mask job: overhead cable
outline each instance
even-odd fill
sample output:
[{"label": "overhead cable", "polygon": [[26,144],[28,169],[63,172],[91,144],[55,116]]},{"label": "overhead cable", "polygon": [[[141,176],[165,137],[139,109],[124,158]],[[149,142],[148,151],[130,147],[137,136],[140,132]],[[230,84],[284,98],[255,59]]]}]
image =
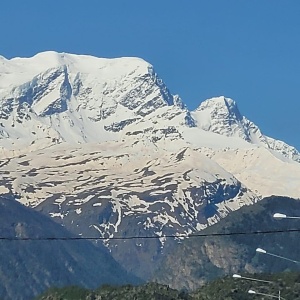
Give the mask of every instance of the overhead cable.
[{"label": "overhead cable", "polygon": [[44,241],[63,240],[61,241],[68,240],[66,241],[73,240],[122,240],[145,239],[150,239],[171,238],[175,238],[173,239],[180,238],[180,239],[187,238],[212,237],[234,236],[243,235],[255,235],[266,234],[289,233],[295,233],[300,232],[300,229],[284,229],[282,230],[273,230],[251,231],[234,232],[212,233],[200,233],[186,234],[168,235],[164,235],[158,236],[160,235],[150,236],[130,236],[120,237],[116,236],[106,237],[83,237],[79,236],[65,237],[8,237],[3,237],[5,236],[0,237],[0,240],[17,241]]}]

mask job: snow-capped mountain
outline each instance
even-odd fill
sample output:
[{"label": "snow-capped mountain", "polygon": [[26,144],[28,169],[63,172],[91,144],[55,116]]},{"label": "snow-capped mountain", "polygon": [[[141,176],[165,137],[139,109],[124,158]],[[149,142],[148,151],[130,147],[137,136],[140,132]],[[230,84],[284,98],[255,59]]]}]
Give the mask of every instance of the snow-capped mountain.
[{"label": "snow-capped mountain", "polygon": [[[134,127],[157,130],[160,124],[164,127],[169,126],[195,127],[227,136],[241,138],[248,142],[272,149],[294,160],[299,160],[299,152],[293,147],[265,136],[260,131],[258,127],[241,115],[234,101],[226,97],[213,98],[203,102],[196,111],[189,112],[181,100],[179,96],[171,94],[163,82],[157,75],[150,64],[138,58],[104,59],[88,56],[51,52],[43,52],[31,58],[15,58],[10,60],[0,57],[0,128],[0,145],[5,153],[7,149],[27,151],[24,147],[29,147],[33,150],[61,142],[76,143],[100,142],[120,139],[120,132],[125,132],[129,124],[133,124],[131,131],[136,131]],[[151,123],[143,124],[148,116]],[[181,119],[178,125],[178,118],[172,120],[180,115]],[[206,146],[205,142],[201,141],[202,146]]]},{"label": "snow-capped mountain", "polygon": [[[225,97],[214,98],[203,102],[196,111],[190,112],[179,97],[172,95],[149,63],[137,58],[102,59],[94,57],[52,52],[45,52],[30,58],[0,59],[0,108],[1,184],[19,196],[19,202],[43,212],[75,233],[84,236],[107,238],[105,243],[115,258],[125,266],[133,268],[142,277],[150,276],[150,270],[144,267],[165,251],[171,242],[166,236],[182,237],[216,222],[230,213],[245,205],[251,205],[264,196],[273,194],[300,198],[300,189],[297,184],[300,178],[299,152],[292,147],[263,135],[255,125],[240,114],[234,101]],[[113,237],[128,237],[133,236],[156,236],[160,239],[147,242],[133,239],[129,241],[108,240]]]},{"label": "snow-capped mountain", "polygon": [[16,58],[8,61],[2,58],[0,67],[1,127],[0,133],[2,137],[0,144],[4,149],[24,149],[25,145],[35,149],[55,143],[63,142],[76,143],[100,142],[108,140],[118,139],[117,133],[127,125],[141,119],[146,115],[165,105],[176,105],[183,106],[178,96],[172,96],[167,89],[162,80],[157,77],[151,65],[140,59],[135,58],[103,59],[87,56],[79,56],[68,54],[60,54],[53,52],[46,52],[29,59]]}]

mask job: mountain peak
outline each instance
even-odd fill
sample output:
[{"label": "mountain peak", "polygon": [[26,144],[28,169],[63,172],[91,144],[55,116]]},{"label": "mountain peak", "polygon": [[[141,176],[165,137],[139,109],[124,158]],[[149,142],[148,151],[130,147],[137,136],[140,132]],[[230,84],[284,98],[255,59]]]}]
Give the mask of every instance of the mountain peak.
[{"label": "mountain peak", "polygon": [[[16,57],[6,61],[5,65],[0,67],[0,72],[2,76],[8,76],[11,72],[18,75],[10,78],[14,80],[10,84],[18,85],[28,81],[39,74],[43,73],[49,69],[56,68],[63,66],[67,66],[69,72],[74,73],[91,74],[101,76],[110,79],[120,80],[120,79],[133,72],[137,75],[142,75],[150,72],[148,71],[153,69],[152,65],[141,58],[133,57],[107,58],[101,58],[89,55],[81,55],[66,53],[60,53],[53,51],[46,51],[37,54],[31,57],[22,58],[20,57]],[[5,72],[2,72],[2,67],[6,68]]]},{"label": "mountain peak", "polygon": [[244,118],[239,111],[236,102],[230,98],[222,96],[209,99],[201,103],[199,107],[193,112],[193,116],[197,121],[197,126],[207,131],[211,131],[222,135],[240,137],[246,140],[246,141],[250,141],[249,136],[244,127]]},{"label": "mountain peak", "polygon": [[214,111],[215,114],[223,114],[227,115],[231,117],[235,117],[235,119],[241,119],[243,118],[239,111],[238,107],[236,103],[233,99],[225,97],[226,96],[218,96],[220,97],[215,97],[208,99],[201,103],[199,107],[195,110],[197,111],[208,110]]}]

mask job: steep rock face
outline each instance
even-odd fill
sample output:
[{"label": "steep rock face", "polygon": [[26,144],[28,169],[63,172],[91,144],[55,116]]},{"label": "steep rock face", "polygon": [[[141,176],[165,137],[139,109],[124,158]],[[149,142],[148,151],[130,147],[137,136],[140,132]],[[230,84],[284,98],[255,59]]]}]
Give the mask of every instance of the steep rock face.
[{"label": "steep rock face", "polygon": [[253,122],[249,121],[246,117],[242,116],[235,101],[229,98],[226,98],[222,96],[206,100],[200,104],[200,105],[196,110],[192,112],[192,116],[196,121],[198,127],[204,130],[213,132],[230,137],[239,137],[250,143],[256,144],[275,151],[290,159],[300,162],[300,153],[294,148],[281,141],[275,140],[262,134],[260,130]]},{"label": "steep rock face", "polygon": [[[103,248],[93,246],[89,241],[83,240],[66,240],[75,236],[64,228],[41,214],[20,204],[11,195],[7,194],[0,197],[0,214],[1,222],[0,233],[1,237],[0,246],[1,250],[0,267],[0,295],[1,299],[31,299],[35,296],[51,286],[61,286],[75,284],[91,288],[95,288],[104,283],[113,284],[135,283],[140,281],[120,267]],[[64,240],[55,240],[55,238],[63,238]]]},{"label": "steep rock face", "polygon": [[[288,258],[298,261],[299,257],[298,245],[299,237],[299,232],[279,232],[286,230],[296,229],[297,225],[294,220],[286,220],[280,223],[272,217],[275,212],[281,212],[291,216],[296,216],[300,214],[300,204],[299,200],[277,197],[271,197],[263,199],[255,205],[244,207],[237,211],[232,213],[217,224],[206,229],[201,232],[204,236],[192,236],[188,239],[182,241],[181,245],[174,245],[173,249],[169,255],[160,263],[160,267],[157,271],[153,279],[177,289],[186,288],[190,290],[194,290],[200,287],[208,281],[226,275],[249,273],[274,273],[289,270],[298,270],[298,264],[267,255],[256,252],[256,248],[260,247],[273,254],[284,256],[288,253]],[[278,233],[260,234],[251,234],[251,232],[260,232],[263,231],[279,231]],[[227,233],[241,233],[237,234],[227,235]],[[221,234],[218,236],[213,236],[213,234]]]}]

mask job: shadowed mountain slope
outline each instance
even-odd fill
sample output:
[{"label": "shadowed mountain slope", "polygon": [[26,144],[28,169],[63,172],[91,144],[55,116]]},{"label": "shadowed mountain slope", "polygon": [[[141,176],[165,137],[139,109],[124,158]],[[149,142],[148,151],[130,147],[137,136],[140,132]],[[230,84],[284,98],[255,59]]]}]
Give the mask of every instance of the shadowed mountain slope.
[{"label": "shadowed mountain slope", "polygon": [[[160,282],[171,286],[177,289],[186,288],[194,290],[210,280],[229,274],[240,273],[279,272],[289,270],[298,270],[298,264],[256,252],[256,248],[262,248],[271,253],[287,257],[294,260],[300,261],[299,250],[300,224],[300,220],[277,220],[273,218],[273,214],[277,212],[281,212],[291,216],[300,216],[300,201],[283,197],[268,197],[251,206],[243,207],[238,211],[234,212],[216,224],[198,233],[207,236],[201,237],[195,235],[185,240],[174,248],[172,253],[168,255],[162,263],[154,278]],[[268,231],[271,233],[261,234],[252,232]],[[220,234],[226,234],[223,236],[209,236],[212,234]],[[299,231],[289,232],[284,232],[293,229],[299,229]],[[278,233],[272,233],[272,231],[283,231]]]},{"label": "shadowed mountain slope", "polygon": [[89,241],[83,240],[55,240],[55,238],[67,239],[75,237],[61,226],[50,219],[31,209],[23,206],[12,198],[0,197],[0,218],[1,222],[0,235],[0,249],[1,253],[0,260],[0,299],[29,299],[51,286],[61,286],[75,284],[91,288],[94,288],[102,284],[119,284],[141,282],[134,277],[130,275],[115,262],[107,252],[105,248],[98,248],[92,245]]}]

